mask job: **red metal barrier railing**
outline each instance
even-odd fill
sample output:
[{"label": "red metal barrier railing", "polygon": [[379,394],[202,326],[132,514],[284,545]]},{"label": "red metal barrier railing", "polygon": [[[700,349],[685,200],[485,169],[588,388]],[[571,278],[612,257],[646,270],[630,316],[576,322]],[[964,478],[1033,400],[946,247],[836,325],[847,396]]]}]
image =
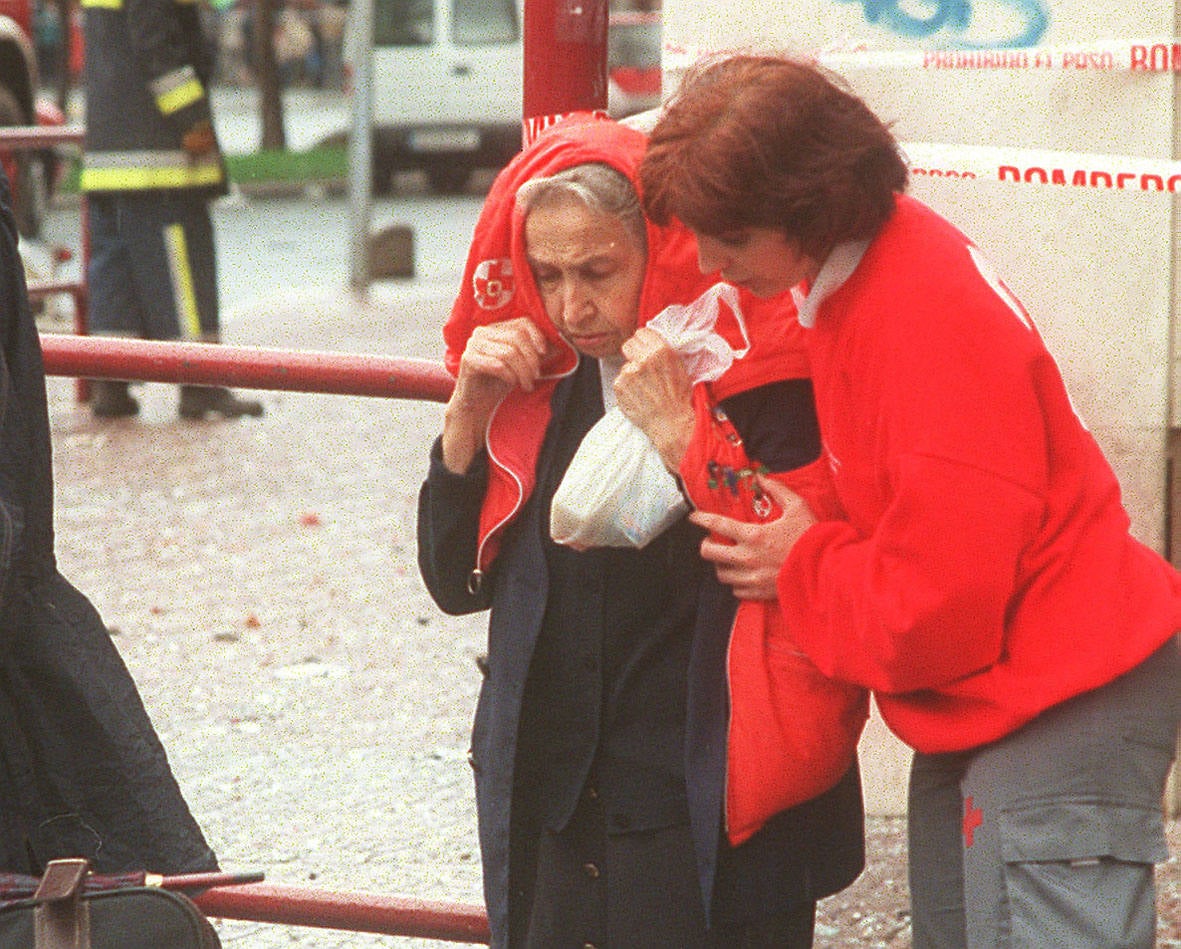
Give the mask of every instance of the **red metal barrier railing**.
[{"label": "red metal barrier railing", "polygon": [[[311,351],[292,351],[202,343],[188,343],[44,334],[40,335],[45,371],[50,375],[96,378],[121,378],[181,384],[222,384],[236,387],[439,401],[448,400],[454,380],[439,363],[407,358]],[[209,889],[195,899],[205,914],[226,919],[412,937],[473,944],[488,944],[490,937],[486,912],[482,906],[355,892],[335,892],[280,885],[251,884]]]},{"label": "red metal barrier railing", "polygon": [[[202,343],[190,343],[42,334],[41,342],[45,371],[50,375],[97,378],[121,378],[181,384],[222,384],[236,387],[439,401],[448,400],[454,381],[441,364],[408,358],[311,351],[292,351]],[[490,936],[486,912],[482,906],[355,892],[335,892],[280,885],[250,884],[209,889],[195,899],[205,914],[226,919],[412,937],[473,944],[488,944]]]},{"label": "red metal barrier railing", "polygon": [[215,344],[42,334],[41,341],[46,374],[82,378],[109,378],[198,385],[226,385],[238,387],[423,400],[445,402],[450,396],[454,381],[441,364],[409,358],[310,351],[293,351]]},{"label": "red metal barrier railing", "polygon": [[[0,127],[0,152],[7,150],[51,149],[63,145],[82,146],[85,129],[81,126],[64,126],[20,126]],[[35,300],[54,295],[67,294],[74,298],[75,310],[75,328],[77,332],[85,332],[87,289],[85,281],[85,263],[87,258],[85,216],[84,211],[81,239],[83,254],[83,278],[79,281],[33,281],[29,283],[28,290],[30,298]]]},{"label": "red metal barrier railing", "polygon": [[82,145],[84,130],[82,126],[62,126],[7,126],[0,128],[0,148],[43,148],[61,145]]},{"label": "red metal barrier railing", "polygon": [[249,884],[209,889],[194,899],[206,915],[229,919],[421,938],[486,945],[490,940],[487,916],[482,906],[436,902],[366,893],[321,891],[300,887],[263,884]]}]

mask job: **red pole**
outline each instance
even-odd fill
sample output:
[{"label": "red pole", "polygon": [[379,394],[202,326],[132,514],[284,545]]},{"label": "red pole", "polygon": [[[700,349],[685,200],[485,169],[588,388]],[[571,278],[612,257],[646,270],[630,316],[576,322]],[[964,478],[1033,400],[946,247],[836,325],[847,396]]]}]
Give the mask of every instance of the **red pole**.
[{"label": "red pole", "polygon": [[223,385],[251,388],[415,399],[444,402],[449,398],[454,381],[440,363],[406,358],[309,351],[289,351],[213,344],[48,334],[40,336],[45,367],[48,375],[139,380],[180,384]]},{"label": "red pole", "polygon": [[414,937],[454,942],[487,944],[490,940],[487,918],[483,906],[443,903],[366,893],[321,891],[291,886],[259,884],[212,888],[193,898],[206,915],[229,919]]},{"label": "red pole", "polygon": [[523,94],[524,142],[528,145],[539,132],[565,114],[581,110],[605,112],[607,105],[607,44],[609,0],[524,0]]}]

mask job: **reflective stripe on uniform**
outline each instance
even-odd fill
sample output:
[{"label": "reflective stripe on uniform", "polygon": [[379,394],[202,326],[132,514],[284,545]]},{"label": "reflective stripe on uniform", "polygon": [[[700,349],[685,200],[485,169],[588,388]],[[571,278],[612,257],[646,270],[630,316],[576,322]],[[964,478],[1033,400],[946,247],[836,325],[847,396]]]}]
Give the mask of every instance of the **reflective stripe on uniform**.
[{"label": "reflective stripe on uniform", "polygon": [[88,169],[109,169],[129,167],[149,167],[162,168],[186,165],[189,161],[188,153],[179,148],[169,149],[127,149],[119,150],[105,149],[86,152],[83,159],[84,167]]},{"label": "reflective stripe on uniform", "polygon": [[[123,0],[81,0],[81,8],[121,9],[124,5]],[[198,0],[175,0],[178,5],[190,6],[200,1]]]},{"label": "reflective stripe on uniform", "polygon": [[204,89],[193,67],[187,64],[152,81],[150,87],[162,114],[169,115],[205,97]]},{"label": "reflective stripe on uniform", "polygon": [[173,298],[182,335],[185,339],[198,340],[202,335],[200,318],[184,228],[180,223],[173,223],[165,226],[164,238],[173,290]]},{"label": "reflective stripe on uniform", "polygon": [[83,191],[131,191],[210,186],[219,185],[225,179],[221,170],[217,165],[188,168],[86,169],[81,173],[80,182]]},{"label": "reflective stripe on uniform", "polygon": [[84,156],[80,184],[83,191],[131,191],[220,185],[224,180],[224,173],[221,163],[216,159],[193,162],[183,150],[88,151]]}]

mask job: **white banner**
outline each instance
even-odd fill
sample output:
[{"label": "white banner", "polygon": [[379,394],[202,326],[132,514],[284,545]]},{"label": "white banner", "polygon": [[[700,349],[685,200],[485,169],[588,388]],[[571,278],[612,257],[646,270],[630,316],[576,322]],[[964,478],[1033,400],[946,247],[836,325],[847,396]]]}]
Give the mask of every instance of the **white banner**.
[{"label": "white banner", "polygon": [[1014,183],[1088,188],[1102,190],[1149,191],[1176,193],[1181,187],[1181,161],[1160,160],[1059,151],[909,142],[899,144],[913,175],[969,180],[988,180]]},{"label": "white banner", "polygon": [[[895,68],[929,70],[985,70],[1090,72],[1101,71],[1160,72],[1181,72],[1181,40],[1156,38],[1143,40],[1111,40],[1073,46],[996,49],[876,49],[863,44],[841,46],[810,54],[811,58],[823,66],[836,70],[851,68]],[[665,44],[662,55],[663,69],[671,71],[683,70],[700,58],[724,54],[724,50],[709,50],[703,47]]]}]

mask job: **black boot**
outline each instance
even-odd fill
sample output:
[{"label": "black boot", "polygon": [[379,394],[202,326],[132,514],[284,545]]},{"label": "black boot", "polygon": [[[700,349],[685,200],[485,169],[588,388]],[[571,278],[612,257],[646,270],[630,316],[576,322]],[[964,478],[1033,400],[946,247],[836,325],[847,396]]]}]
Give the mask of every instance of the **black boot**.
[{"label": "black boot", "polygon": [[129,417],[138,414],[139,404],[129,393],[129,383],[124,381],[104,380],[91,380],[89,384],[90,390],[90,402],[92,414],[96,417],[105,418]]},{"label": "black boot", "polygon": [[263,407],[259,401],[238,398],[229,389],[221,387],[195,386],[183,385],[180,390],[179,413],[183,419],[204,419],[207,414],[218,414],[226,418],[235,418],[246,415],[256,417],[263,415]]}]

